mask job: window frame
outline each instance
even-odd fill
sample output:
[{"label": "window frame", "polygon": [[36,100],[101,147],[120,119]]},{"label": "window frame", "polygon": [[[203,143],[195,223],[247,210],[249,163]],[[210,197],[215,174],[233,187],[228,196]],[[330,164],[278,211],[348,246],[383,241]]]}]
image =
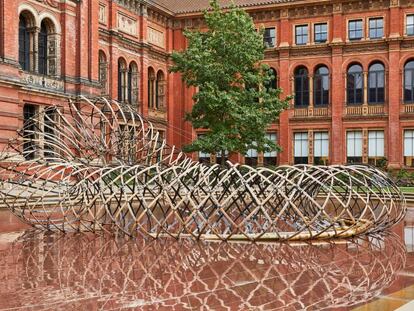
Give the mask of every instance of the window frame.
[{"label": "window frame", "polygon": [[[310,42],[309,37],[310,39],[310,29],[309,24],[297,24],[299,25],[294,25],[294,41],[296,46],[304,46],[309,44]],[[305,36],[303,33],[299,35],[298,34],[297,30],[300,28],[306,28],[307,32]],[[306,42],[304,43],[298,43],[298,37],[302,38],[305,37],[306,37]]]},{"label": "window frame", "polygon": [[[412,68],[406,68],[408,64],[412,62],[414,63],[414,59],[412,60],[410,60],[405,63],[403,73],[404,74],[403,79],[403,102],[406,104],[413,104],[414,102],[414,67]],[[407,99],[406,94],[407,87],[406,89],[407,83],[407,74],[409,71],[411,78],[411,86],[410,90],[411,94],[410,99]]]},{"label": "window frame", "polygon": [[41,75],[48,75],[48,30],[46,25],[42,21],[40,30],[38,34],[38,73]]},{"label": "window frame", "polygon": [[[31,70],[30,47],[30,34],[28,30],[28,19],[24,16],[21,14],[19,17],[18,40],[18,48],[19,54],[18,61],[23,71],[29,71]],[[22,22],[24,22],[24,26],[23,27]]]},{"label": "window frame", "polygon": [[[361,18],[357,18],[355,19],[348,19],[347,22],[347,33],[348,41],[360,41],[364,39],[364,20]],[[351,29],[351,23],[355,23],[360,21],[361,29],[354,28],[356,29],[352,30]],[[353,37],[352,38],[351,33],[356,33],[360,31],[361,33],[361,37]]]},{"label": "window frame", "polygon": [[[404,164],[405,166],[414,167],[414,129],[412,128],[407,128],[403,129],[403,154]],[[411,154],[409,155],[406,154],[406,134],[407,132],[411,132],[412,133],[410,138],[411,140]]]},{"label": "window frame", "polygon": [[[374,17],[369,17],[367,22],[368,34],[368,38],[371,40],[376,40],[384,38],[385,34],[385,20],[383,16],[372,16]],[[375,28],[371,28],[371,21],[376,21],[376,27],[377,25],[377,21],[380,20],[382,21],[382,26],[381,28],[375,27]],[[378,33],[378,29],[381,29],[382,33],[382,35],[380,36],[371,37],[371,31],[374,29],[376,34]]]},{"label": "window frame", "polygon": [[[294,95],[295,93],[294,104],[295,108],[305,108],[309,107],[310,103],[310,86],[309,71],[306,67],[302,66],[300,66],[295,69],[294,74]],[[300,74],[300,75],[296,73],[296,72],[301,69],[305,69],[306,71],[306,75],[304,74]],[[297,92],[298,88],[297,79],[300,79],[300,84],[301,89]],[[300,97],[300,104],[298,104],[298,100]],[[307,90],[305,87],[307,84]]]},{"label": "window frame", "polygon": [[[330,134],[328,130],[318,130],[313,132],[313,155],[314,159],[313,164],[318,165],[322,162],[324,166],[325,165],[326,165],[329,160],[329,156],[330,152],[329,147],[330,149]],[[317,141],[320,142],[320,151],[321,155],[316,155],[317,153]],[[327,154],[325,155],[323,154],[324,148],[324,143],[326,144]],[[321,138],[317,140],[317,134],[321,134]],[[326,137],[323,137],[322,134],[326,134]]]},{"label": "window frame", "polygon": [[[328,42],[329,30],[328,25],[329,27],[328,22],[319,22],[313,24],[313,42],[316,44],[323,44]],[[316,28],[317,26],[321,26],[324,25],[326,26],[326,32],[317,32]],[[326,36],[325,40],[318,40],[317,41],[316,36],[321,33],[326,35]]]},{"label": "window frame", "polygon": [[[378,62],[370,65],[368,69],[367,91],[368,95],[367,97],[368,104],[374,105],[383,104],[385,103],[386,81],[386,72],[384,64]],[[373,88],[375,91],[375,101],[372,101],[371,96],[371,75],[375,75],[375,88]],[[382,72],[383,85],[382,98],[383,96],[382,100],[379,100],[379,91],[380,87],[378,87],[379,77],[380,72],[381,74]],[[372,70],[371,72],[371,67],[377,64],[378,64],[382,65],[383,69],[384,70]]]},{"label": "window frame", "polygon": [[[297,131],[293,133],[293,152],[294,164],[309,164],[309,135],[308,131]],[[296,145],[297,147],[297,141],[301,146],[300,151],[300,156],[298,155],[297,157],[297,150]],[[296,139],[297,135],[301,135],[300,139]],[[303,147],[306,146],[306,148]],[[302,151],[307,151],[305,152]]]},{"label": "window frame", "polygon": [[[414,36],[414,12],[409,12],[411,13],[406,13],[405,18],[405,25],[404,29],[406,37],[407,36]],[[413,20],[413,23],[409,24],[408,23],[408,19],[410,16]],[[410,27],[411,31],[409,32],[408,30]]]},{"label": "window frame", "polygon": [[[313,78],[313,93],[314,99],[313,97],[315,107],[325,107],[329,106],[330,102],[330,72],[329,68],[325,65],[322,65],[317,67],[314,73]],[[321,74],[317,73],[318,69],[325,67],[328,71],[329,72],[326,74]],[[328,87],[327,91],[325,91],[323,87],[325,78],[327,79],[328,83]],[[317,90],[317,86],[318,80],[319,78],[321,82],[320,85],[320,90]],[[325,92],[328,92],[327,93],[326,104],[325,101]],[[318,95],[316,94],[320,93],[320,100],[317,99]]]},{"label": "window frame", "polygon": [[[265,27],[263,35],[263,41],[266,49],[271,49],[276,47],[276,27],[272,26],[274,27]],[[273,30],[274,32],[274,36],[266,36],[266,31],[268,30]],[[272,41],[271,45],[267,45],[268,41],[266,40],[270,38]]]},{"label": "window frame", "polygon": [[[356,64],[351,64],[348,68],[346,72],[346,100],[347,106],[356,106],[363,105],[364,103],[364,89],[365,85],[364,80],[364,75],[363,66],[358,63],[354,63]],[[354,99],[351,103],[350,98],[350,76],[352,76],[353,86],[353,90],[352,94]],[[355,65],[356,65],[360,66],[361,70],[360,72],[355,72],[349,73],[350,69]],[[356,87],[357,83],[356,82],[357,78],[356,80],[357,75],[360,75],[361,81],[361,87],[359,88]],[[360,89],[361,91],[361,100],[359,101],[357,100],[358,94],[357,90]]]},{"label": "window frame", "polygon": [[[363,161],[363,139],[364,141],[363,135],[363,131],[360,129],[351,129],[346,131],[346,163],[362,163]],[[355,151],[356,149],[357,151],[356,144],[357,139],[360,140],[361,144],[360,153],[362,155],[355,155],[357,154]],[[352,139],[353,143],[353,150],[354,150],[353,154],[351,156],[350,154],[349,147],[349,143],[350,139]],[[355,137],[355,133],[359,133],[360,135],[360,139],[359,137]],[[349,135],[354,132],[354,137],[350,138]]]}]

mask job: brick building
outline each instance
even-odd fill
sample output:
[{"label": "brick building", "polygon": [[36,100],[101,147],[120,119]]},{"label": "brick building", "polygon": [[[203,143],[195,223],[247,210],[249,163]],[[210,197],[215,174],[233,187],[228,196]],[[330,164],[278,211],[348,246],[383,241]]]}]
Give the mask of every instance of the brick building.
[{"label": "brick building", "polygon": [[[250,150],[246,156],[230,155],[233,160],[256,164],[328,163],[333,164],[351,162],[378,163],[385,158],[392,169],[414,165],[414,0],[378,0],[374,1],[336,0],[264,0],[260,1],[236,0],[237,4],[245,8],[251,15],[257,25],[266,28],[264,41],[267,47],[265,60],[275,72],[277,85],[283,89],[285,94],[295,94],[291,108],[281,114],[280,119],[269,128],[269,136],[282,146],[283,152],[262,154]],[[186,42],[182,31],[187,27],[202,27],[203,23],[201,11],[209,5],[207,0],[0,0],[0,136],[0,144],[4,145],[30,115],[53,104],[64,107],[68,99],[81,95],[94,96],[103,95],[129,103],[154,122],[171,145],[183,146],[197,135],[183,119],[184,113],[191,109],[193,90],[185,88],[179,75],[168,73],[171,51],[185,49]],[[199,153],[200,158],[214,161],[215,156]],[[224,7],[231,2],[222,0]]]}]

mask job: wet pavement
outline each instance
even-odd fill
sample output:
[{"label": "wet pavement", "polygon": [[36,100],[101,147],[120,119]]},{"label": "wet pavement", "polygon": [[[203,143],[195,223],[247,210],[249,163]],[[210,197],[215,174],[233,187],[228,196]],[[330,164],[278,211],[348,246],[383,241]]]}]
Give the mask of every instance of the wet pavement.
[{"label": "wet pavement", "polygon": [[7,211],[0,210],[0,310],[236,310],[356,310],[361,311],[414,310],[414,209],[408,213],[404,222],[394,227],[392,232],[333,242],[258,244],[205,242],[165,239],[156,241],[150,240],[117,238],[107,235],[42,233],[24,225]]}]

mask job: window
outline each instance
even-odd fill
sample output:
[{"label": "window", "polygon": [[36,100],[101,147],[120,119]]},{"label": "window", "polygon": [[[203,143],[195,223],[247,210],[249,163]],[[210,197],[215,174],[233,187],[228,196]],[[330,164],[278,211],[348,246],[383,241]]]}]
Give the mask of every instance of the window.
[{"label": "window", "polygon": [[314,82],[314,105],[317,106],[325,106],[329,105],[329,89],[330,85],[329,80],[329,69],[324,66],[320,66],[315,72],[314,79],[313,84]]},{"label": "window", "polygon": [[384,157],[384,131],[369,131],[368,134],[368,160],[370,164],[375,165],[377,164],[377,160],[378,160]]},{"label": "window", "polygon": [[315,24],[314,27],[314,42],[317,43],[325,43],[327,40],[328,31],[327,29],[327,25],[326,23],[322,23],[320,24]]},{"label": "window", "polygon": [[99,51],[99,81],[101,85],[101,94],[103,95],[107,95],[108,93],[107,83],[108,79],[107,78],[107,74],[108,66],[105,53],[103,51]]},{"label": "window", "polygon": [[56,144],[56,140],[57,138],[55,132],[56,112],[55,107],[49,107],[44,110],[44,151],[45,149],[44,155],[46,159],[47,160],[56,157],[54,145]]},{"label": "window", "polygon": [[136,63],[135,62],[131,62],[129,66],[128,73],[128,88],[127,86],[128,102],[130,104],[137,104],[138,98],[138,68]]},{"label": "window", "polygon": [[[277,152],[275,151],[271,151],[273,152],[265,152],[263,155],[263,164],[266,166],[273,166],[277,164]],[[276,133],[267,133],[266,136],[266,138],[274,142],[278,141],[277,140],[277,136]]]},{"label": "window", "polygon": [[275,47],[276,43],[276,33],[275,28],[265,28],[264,35],[264,44],[266,48],[271,48]]},{"label": "window", "polygon": [[123,59],[119,59],[118,62],[118,99],[121,103],[122,102],[126,101],[126,95],[127,83],[126,78],[127,80],[126,73],[126,63]]},{"label": "window", "polygon": [[363,73],[362,68],[359,64],[351,65],[348,70],[347,77],[347,103],[350,105],[358,105],[363,103],[363,89],[364,85],[363,78]]},{"label": "window", "polygon": [[26,19],[24,16],[20,16],[19,25],[19,63],[22,69],[26,71],[30,71],[30,37],[28,29],[28,24]]},{"label": "window", "polygon": [[256,149],[249,149],[246,154],[245,157],[245,164],[251,166],[257,166],[258,162],[258,153]]},{"label": "window", "polygon": [[148,70],[148,107],[151,109],[155,109],[155,73],[152,67],[151,66]]},{"label": "window", "polygon": [[411,15],[407,15],[406,20],[406,34],[412,36],[410,35],[414,35],[414,14],[409,14]]},{"label": "window", "polygon": [[39,69],[38,69],[40,74],[46,75],[48,74],[47,69],[47,65],[48,57],[47,53],[48,49],[48,32],[44,21],[41,24],[41,28],[38,37],[38,56],[39,60],[38,65],[39,65]]},{"label": "window", "polygon": [[369,38],[372,39],[376,39],[381,38],[384,36],[383,19],[384,18],[372,18],[370,19],[369,20]]},{"label": "window", "polygon": [[36,152],[36,141],[35,143],[36,136],[35,131],[36,133],[36,123],[33,119],[36,113],[36,106],[32,105],[26,104],[23,109],[23,142],[24,140],[23,147],[23,155],[26,160],[31,160],[35,158]]},{"label": "window", "polygon": [[306,25],[295,26],[295,39],[296,45],[306,45],[308,42],[308,26]]},{"label": "window", "polygon": [[348,22],[348,32],[349,40],[361,40],[363,37],[363,21],[361,20],[352,20]]},{"label": "window", "polygon": [[414,101],[414,61],[411,61],[407,62],[404,68],[404,102],[407,103],[413,103]]},{"label": "window", "polygon": [[328,132],[315,132],[314,135],[314,164],[317,165],[326,165],[328,160],[329,154],[329,136]]},{"label": "window", "polygon": [[363,142],[362,135],[362,131],[350,131],[348,132],[347,133],[347,162],[350,163],[362,163],[362,148]]},{"label": "window", "polygon": [[308,134],[309,133],[305,132],[294,133],[294,163],[297,164],[308,164],[308,152],[309,154],[308,145]]},{"label": "window", "polygon": [[165,106],[165,90],[166,86],[165,81],[164,74],[161,70],[157,72],[156,87],[156,109],[164,108]]},{"label": "window", "polygon": [[404,133],[404,161],[405,165],[412,167],[414,167],[414,130],[405,130]]},{"label": "window", "polygon": [[375,104],[384,103],[385,95],[385,70],[383,64],[379,63],[374,63],[376,64],[371,65],[369,69],[368,84],[368,102],[371,104]]},{"label": "window", "polygon": [[309,83],[308,72],[306,68],[304,67],[300,67],[295,70],[295,106],[300,107],[307,107],[309,104]]}]

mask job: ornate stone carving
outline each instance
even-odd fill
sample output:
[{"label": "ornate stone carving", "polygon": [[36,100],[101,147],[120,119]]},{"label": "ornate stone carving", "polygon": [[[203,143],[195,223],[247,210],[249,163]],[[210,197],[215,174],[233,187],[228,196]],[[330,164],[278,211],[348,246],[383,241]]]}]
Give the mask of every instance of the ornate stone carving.
[{"label": "ornate stone carving", "polygon": [[54,0],[37,0],[37,1],[45,4],[55,8],[58,8],[59,4],[59,3]]},{"label": "ornate stone carving", "polygon": [[156,29],[152,28],[153,27],[148,27],[148,41],[149,43],[160,47],[165,48],[165,33]]},{"label": "ornate stone carving", "polygon": [[100,4],[99,7],[99,22],[106,25],[107,23],[107,15],[106,6],[102,4]]},{"label": "ornate stone carving", "polygon": [[22,79],[22,82],[27,84],[27,85],[31,87],[40,88],[44,90],[64,91],[64,85],[63,81],[40,75],[38,75],[31,73],[24,73],[24,75]]},{"label": "ornate stone carving", "polygon": [[138,27],[137,20],[134,19],[120,12],[118,12],[117,17],[117,29],[121,31],[135,36],[138,32]]}]

